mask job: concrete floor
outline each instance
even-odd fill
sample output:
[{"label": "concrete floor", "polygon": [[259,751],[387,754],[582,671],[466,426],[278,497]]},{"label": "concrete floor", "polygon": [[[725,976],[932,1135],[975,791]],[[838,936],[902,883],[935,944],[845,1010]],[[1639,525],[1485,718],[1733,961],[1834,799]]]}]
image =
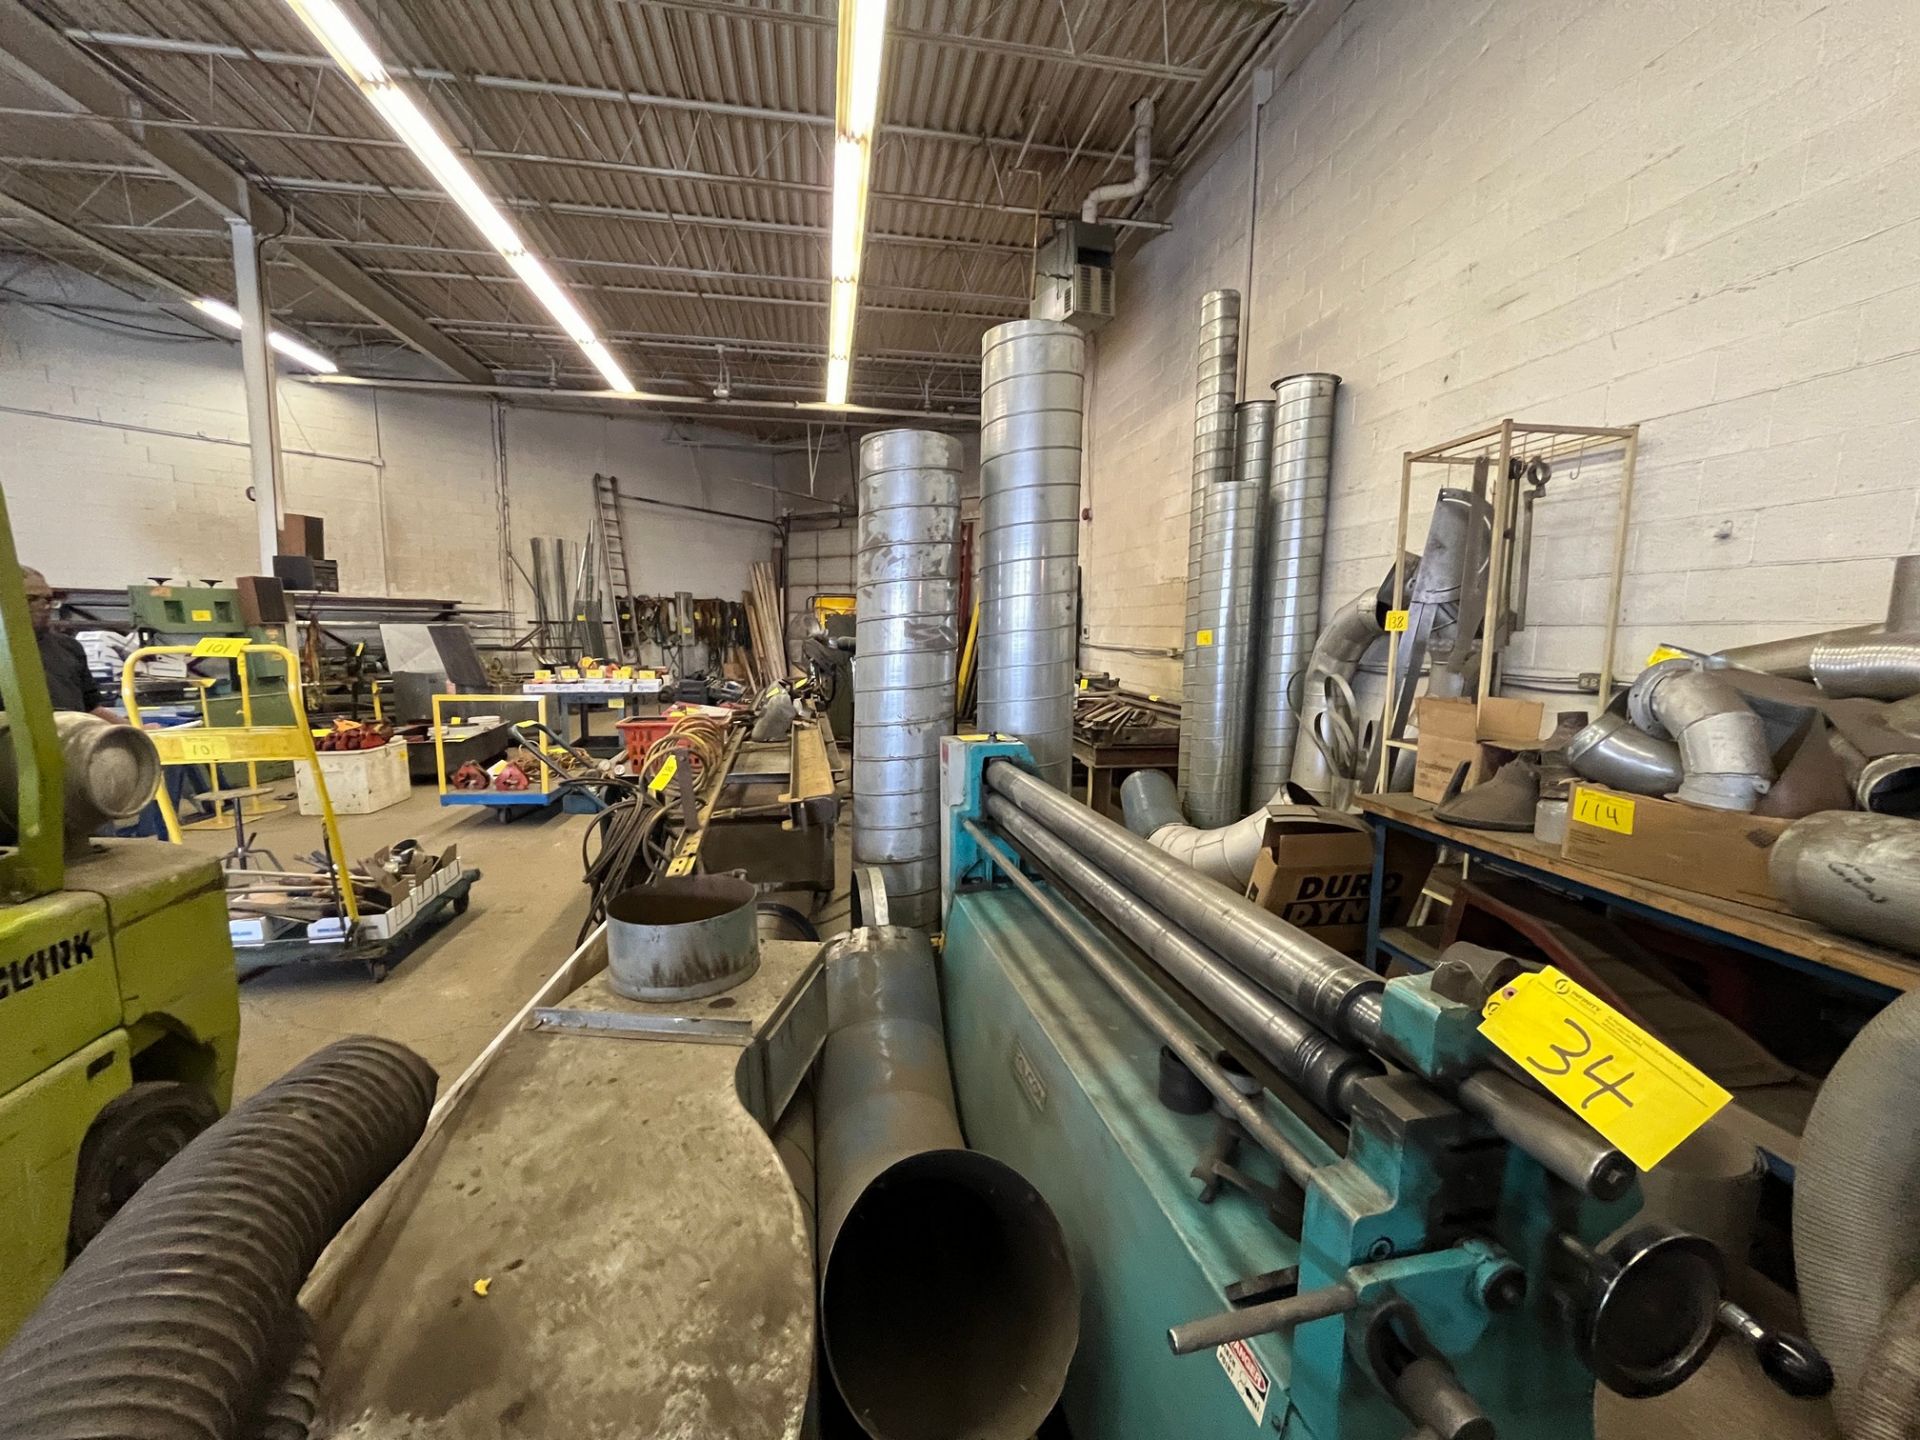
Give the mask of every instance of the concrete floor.
[{"label": "concrete floor", "polygon": [[[249,1095],[314,1050],[346,1034],[375,1033],[405,1041],[437,1067],[445,1084],[461,1071],[571,951],[586,905],[579,855],[586,818],[555,811],[502,824],[489,812],[465,807],[441,808],[432,789],[417,787],[407,802],[374,815],[342,817],[345,846],[356,857],[408,836],[437,851],[457,843],[464,863],[483,870],[468,913],[445,923],[377,985],[359,965],[290,966],[253,975],[241,984],[242,1026],[237,1092]],[[1679,1440],[1713,1440],[1730,1434],[1767,1435],[1777,1440],[1821,1440],[1838,1435],[1826,1402],[1788,1401],[1764,1379],[1746,1346],[1728,1345],[1716,1353],[1699,1375],[1668,1397],[1635,1403],[1601,1392],[1595,1407],[1599,1440],[1623,1440],[1654,1432]],[[284,861],[320,846],[319,821],[297,815],[290,800],[284,812],[254,822],[258,840]],[[218,855],[232,842],[229,830],[188,832],[189,845]],[[845,928],[845,897],[826,906],[816,919],[826,934]],[[840,873],[847,874],[848,825],[838,829]]]}]

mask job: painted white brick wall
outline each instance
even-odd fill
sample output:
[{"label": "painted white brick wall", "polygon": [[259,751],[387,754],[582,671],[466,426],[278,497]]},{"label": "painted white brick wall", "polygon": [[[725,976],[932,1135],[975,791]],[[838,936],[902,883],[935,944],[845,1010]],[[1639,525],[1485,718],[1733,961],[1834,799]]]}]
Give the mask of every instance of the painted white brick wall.
[{"label": "painted white brick wall", "polygon": [[[61,586],[116,587],[150,576],[228,578],[260,570],[245,441],[247,430],[237,343],[173,343],[89,328],[33,307],[0,306],[0,453],[10,457],[2,479],[20,554]],[[340,562],[342,587],[347,592],[456,598],[482,608],[501,603],[501,518],[490,401],[455,396],[323,387],[282,376],[280,398],[288,509],[324,519],[328,553]],[[647,419],[508,406],[504,423],[508,521],[514,554],[530,569],[528,539],[557,535],[582,544],[592,522],[590,479],[595,472],[618,474],[627,494],[767,519],[776,515],[774,456],[743,452],[741,434]],[[625,513],[635,586],[641,592],[733,596],[748,588],[750,563],[770,556],[774,531],[766,524],[629,503]],[[513,604],[523,619],[532,612],[527,586],[515,575]]]},{"label": "painted white brick wall", "polygon": [[[1920,44],[1920,22],[1909,0],[1626,0],[1586,7],[1545,0],[1356,0],[1264,112],[1249,342],[1251,388],[1309,368],[1342,374],[1324,600],[1342,599],[1379,578],[1389,560],[1401,454],[1501,418],[1643,426],[1620,661],[1629,671],[1660,640],[1714,647],[1880,616],[1894,556],[1920,547]],[[1204,291],[1246,282],[1247,136],[1243,127],[1184,179],[1171,216],[1176,226],[1122,262],[1118,319],[1097,338],[1086,489],[1094,517],[1083,532],[1087,663],[1152,689],[1176,689],[1180,662],[1105,647],[1164,649],[1181,643],[1196,315]],[[1591,462],[1541,509],[1530,625],[1510,657],[1517,670],[1561,675],[1596,667],[1618,468]]]}]

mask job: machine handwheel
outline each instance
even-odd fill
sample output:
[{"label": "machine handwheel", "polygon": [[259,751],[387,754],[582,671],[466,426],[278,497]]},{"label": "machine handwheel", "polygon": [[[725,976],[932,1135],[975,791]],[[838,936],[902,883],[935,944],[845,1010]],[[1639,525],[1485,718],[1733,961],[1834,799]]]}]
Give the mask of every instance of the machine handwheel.
[{"label": "machine handwheel", "polygon": [[108,1102],[95,1119],[83,1141],[78,1160],[69,1233],[69,1256],[76,1255],[91,1242],[134,1193],[177,1153],[219,1118],[218,1106],[203,1088],[180,1082],[140,1082]]}]

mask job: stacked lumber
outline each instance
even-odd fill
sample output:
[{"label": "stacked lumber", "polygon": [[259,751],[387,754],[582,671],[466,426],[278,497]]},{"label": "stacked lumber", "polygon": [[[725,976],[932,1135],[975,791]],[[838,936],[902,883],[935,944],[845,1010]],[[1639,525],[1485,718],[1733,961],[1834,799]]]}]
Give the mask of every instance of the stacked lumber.
[{"label": "stacked lumber", "polygon": [[744,597],[748,613],[752,647],[750,666],[756,688],[762,689],[788,676],[790,668],[784,642],[785,618],[781,594],[772,562],[756,562],[751,568],[751,589]]}]

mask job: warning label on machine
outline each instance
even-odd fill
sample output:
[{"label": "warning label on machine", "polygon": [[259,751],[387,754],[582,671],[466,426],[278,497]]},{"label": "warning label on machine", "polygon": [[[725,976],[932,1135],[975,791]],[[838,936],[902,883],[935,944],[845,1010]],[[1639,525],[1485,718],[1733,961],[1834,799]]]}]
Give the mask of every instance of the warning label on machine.
[{"label": "warning label on machine", "polygon": [[1271,1381],[1246,1341],[1233,1341],[1216,1348],[1216,1356],[1257,1426],[1263,1424]]}]

